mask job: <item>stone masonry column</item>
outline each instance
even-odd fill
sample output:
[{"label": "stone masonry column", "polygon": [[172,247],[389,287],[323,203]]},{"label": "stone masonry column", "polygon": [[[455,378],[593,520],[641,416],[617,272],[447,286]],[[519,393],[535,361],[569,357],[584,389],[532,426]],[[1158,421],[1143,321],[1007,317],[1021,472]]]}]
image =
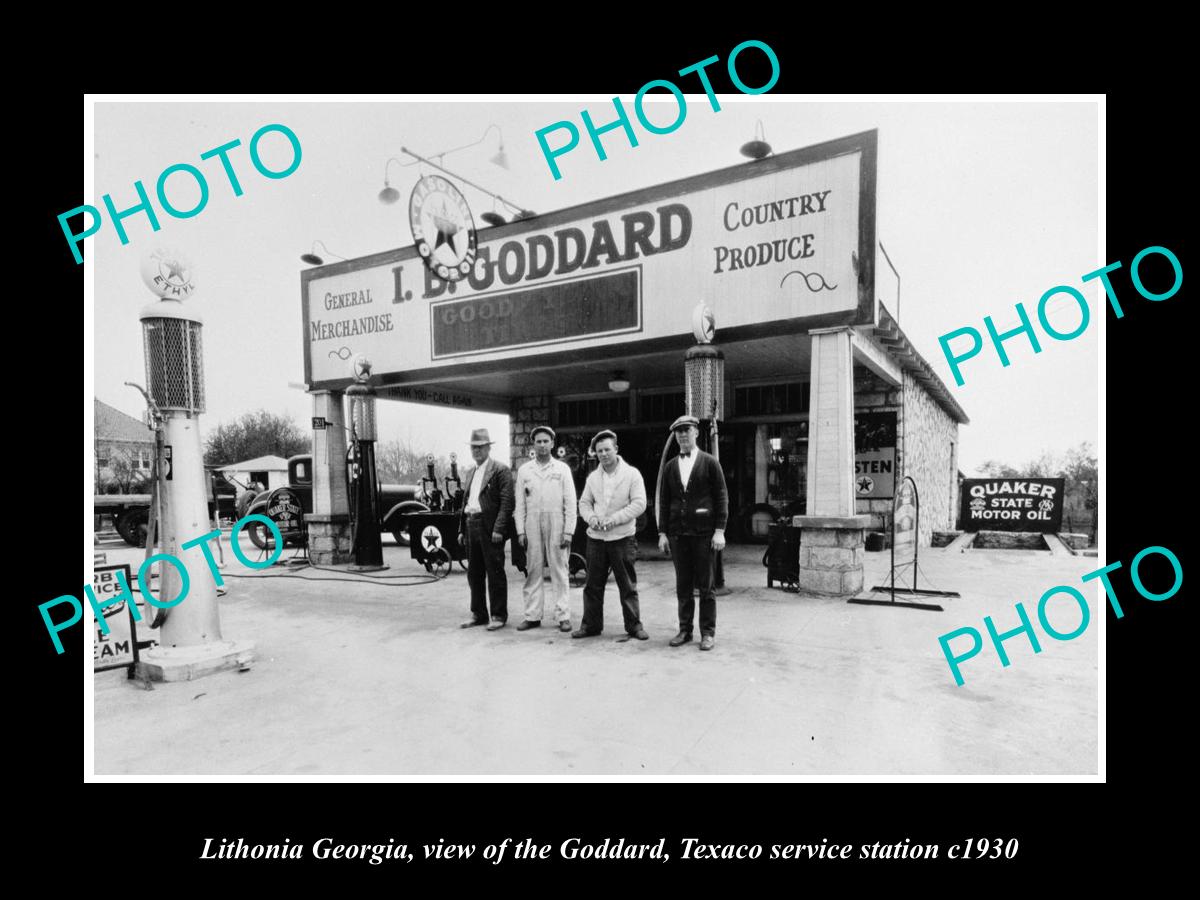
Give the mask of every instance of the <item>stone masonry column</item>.
[{"label": "stone masonry column", "polygon": [[852,330],[848,327],[812,329],[809,430],[806,515],[794,517],[793,524],[801,528],[799,571],[799,586],[802,593],[851,597],[863,588],[864,531],[871,517],[856,514],[854,483],[854,403]]},{"label": "stone masonry column", "polygon": [[349,510],[346,482],[346,441],[345,437],[343,393],[339,391],[313,391],[313,416],[325,418],[326,428],[313,430],[313,470],[312,474],[313,512],[304,516],[308,526],[310,559],[317,565],[332,565],[349,563],[352,559]]}]

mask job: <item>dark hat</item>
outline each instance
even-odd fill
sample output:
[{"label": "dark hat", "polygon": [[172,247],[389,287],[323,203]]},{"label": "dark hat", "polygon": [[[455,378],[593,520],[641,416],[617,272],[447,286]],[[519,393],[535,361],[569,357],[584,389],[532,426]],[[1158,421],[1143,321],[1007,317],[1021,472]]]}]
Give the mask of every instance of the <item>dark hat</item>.
[{"label": "dark hat", "polygon": [[476,446],[491,445],[494,443],[490,438],[488,429],[484,428],[472,430],[470,442],[470,446]]},{"label": "dark hat", "polygon": [[591,440],[589,447],[590,450],[594,451],[596,444],[602,440],[607,439],[612,439],[616,444],[617,440],[617,435],[612,430],[602,430],[595,435]]},{"label": "dark hat", "polygon": [[556,435],[553,429],[547,425],[538,425],[531,430],[530,438],[532,442],[540,432],[544,432],[548,434],[552,441],[556,441]]},{"label": "dark hat", "polygon": [[676,419],[669,429],[673,432],[682,427],[690,426],[699,427],[699,419],[690,415],[683,415]]}]

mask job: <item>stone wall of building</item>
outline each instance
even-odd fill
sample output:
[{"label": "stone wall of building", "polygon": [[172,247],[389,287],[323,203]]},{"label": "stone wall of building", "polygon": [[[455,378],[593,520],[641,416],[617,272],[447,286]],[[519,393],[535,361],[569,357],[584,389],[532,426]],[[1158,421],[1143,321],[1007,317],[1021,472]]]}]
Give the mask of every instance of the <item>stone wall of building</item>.
[{"label": "stone wall of building", "polygon": [[511,455],[510,464],[514,470],[523,462],[528,459],[529,451],[532,446],[530,434],[533,428],[540,424],[549,424],[550,414],[550,398],[544,394],[514,398],[511,404],[510,417],[510,439]]},{"label": "stone wall of building", "polygon": [[1007,549],[1049,551],[1049,547],[1041,534],[1032,532],[978,531],[971,549]]},{"label": "stone wall of building", "polygon": [[951,530],[955,527],[957,492],[958,424],[909,373],[905,372],[903,378],[904,402],[898,423],[898,440],[897,485],[906,476],[911,476],[917,484],[920,501],[919,541],[922,546],[930,545],[933,531]]}]

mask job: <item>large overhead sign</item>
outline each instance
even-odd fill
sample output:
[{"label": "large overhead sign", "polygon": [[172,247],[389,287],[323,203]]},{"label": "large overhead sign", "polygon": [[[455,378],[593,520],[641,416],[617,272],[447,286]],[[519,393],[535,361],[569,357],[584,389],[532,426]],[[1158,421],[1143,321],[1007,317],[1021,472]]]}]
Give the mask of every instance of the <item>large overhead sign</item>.
[{"label": "large overhead sign", "polygon": [[384,384],[453,377],[456,365],[502,369],[513,358],[539,357],[544,363],[602,357],[614,343],[655,349],[692,344],[692,309],[706,303],[721,324],[722,340],[737,340],[831,325],[870,323],[874,315],[876,133],[872,131],[695,177],[480,231],[469,271],[442,278],[424,263],[414,247],[302,271],[306,380],[312,386],[333,387],[347,384],[345,360],[362,353],[371,359]]}]

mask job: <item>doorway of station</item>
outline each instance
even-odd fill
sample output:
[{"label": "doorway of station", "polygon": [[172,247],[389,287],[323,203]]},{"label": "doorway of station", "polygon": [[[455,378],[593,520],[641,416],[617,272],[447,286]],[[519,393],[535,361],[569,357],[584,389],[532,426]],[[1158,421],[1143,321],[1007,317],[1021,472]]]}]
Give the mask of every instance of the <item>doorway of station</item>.
[{"label": "doorway of station", "polygon": [[[780,517],[803,513],[807,460],[807,423],[768,425],[752,424],[722,424],[719,434],[719,455],[729,495],[729,516],[726,532],[727,540],[734,543],[766,543],[769,526]],[[652,542],[657,539],[656,500],[657,479],[665,445],[669,460],[678,453],[674,441],[669,441],[669,422],[652,425],[622,425],[611,427],[618,436],[618,448],[621,459],[640,470],[645,483],[648,501],[647,511],[639,520],[638,537]],[[604,428],[596,427],[583,432],[560,434],[559,440],[566,450],[565,460],[574,472],[577,492],[582,491],[586,477],[598,464],[587,456],[591,437]],[[700,446],[711,453],[708,423],[702,423]]]},{"label": "doorway of station", "polygon": [[[643,477],[647,493],[647,511],[638,519],[638,535],[642,540],[657,541],[657,521],[655,515],[655,489],[663,447],[668,435],[666,426],[658,427],[618,425],[610,428],[618,435],[618,453],[626,463],[637,468]],[[605,425],[586,430],[559,434],[559,444],[565,448],[565,461],[574,472],[577,495],[581,494],[586,478],[599,465],[588,453],[592,436],[605,429]]]}]

